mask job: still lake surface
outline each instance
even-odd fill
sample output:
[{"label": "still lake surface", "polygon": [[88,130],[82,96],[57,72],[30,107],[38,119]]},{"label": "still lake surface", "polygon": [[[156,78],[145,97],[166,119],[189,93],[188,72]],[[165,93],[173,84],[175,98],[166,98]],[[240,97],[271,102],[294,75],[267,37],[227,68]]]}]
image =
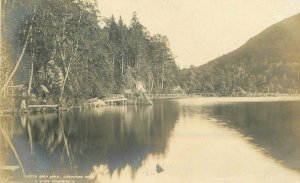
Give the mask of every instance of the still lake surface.
[{"label": "still lake surface", "polygon": [[[155,100],[153,106],[108,106],[100,108],[70,111],[61,113],[41,113],[2,117],[1,121],[17,151],[27,176],[27,181],[44,180],[34,177],[39,175],[56,176],[77,182],[181,182],[300,182],[300,98],[290,98],[286,99],[272,98],[190,98],[191,99]],[[2,145],[2,163],[6,165],[18,165],[16,158],[6,145]],[[18,179],[23,180],[20,169],[11,175]],[[159,171],[161,167],[163,171]]]}]

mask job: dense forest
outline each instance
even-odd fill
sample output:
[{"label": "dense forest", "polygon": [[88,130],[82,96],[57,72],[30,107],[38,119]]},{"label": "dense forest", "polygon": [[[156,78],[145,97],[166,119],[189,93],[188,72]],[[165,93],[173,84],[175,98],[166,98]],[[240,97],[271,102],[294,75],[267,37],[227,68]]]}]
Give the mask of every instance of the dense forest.
[{"label": "dense forest", "polygon": [[56,102],[70,101],[77,102],[83,98],[100,97],[110,93],[122,93],[127,89],[133,89],[137,82],[143,84],[148,93],[156,93],[171,92],[176,84],[175,80],[178,69],[171,51],[167,37],[162,35],[151,35],[138,19],[137,14],[133,13],[130,25],[126,25],[120,16],[117,20],[114,16],[107,18],[100,16],[97,5],[95,1],[73,0],[1,0],[2,13],[1,18],[2,25],[1,30],[2,39],[1,44],[1,55],[5,56],[1,63],[1,92],[8,84],[11,76],[14,85],[21,84],[26,85],[28,95],[43,99],[47,91],[47,99]]},{"label": "dense forest", "polygon": [[294,16],[275,24],[251,39],[238,49],[199,67],[192,67],[181,70],[176,64],[167,37],[159,34],[151,35],[139,20],[137,14],[134,13],[128,26],[123,22],[122,17],[113,17],[108,18],[100,16],[96,1],[76,0],[1,0],[1,42],[0,87],[2,95],[8,86],[22,84],[26,89],[27,95],[37,99],[64,103],[68,102],[76,103],[82,100],[114,93],[123,93],[127,90],[133,90],[140,82],[148,93],[171,93],[175,92],[198,93],[215,93],[226,96],[237,95],[246,95],[256,93],[300,93],[300,14]]},{"label": "dense forest", "polygon": [[300,13],[278,23],[268,28],[264,31],[251,39],[238,49],[232,52],[218,58],[200,67],[193,67],[181,70],[178,78],[180,79],[180,86],[185,89],[187,93],[194,93],[211,92],[218,93],[222,95],[247,95],[257,93],[300,93]]}]

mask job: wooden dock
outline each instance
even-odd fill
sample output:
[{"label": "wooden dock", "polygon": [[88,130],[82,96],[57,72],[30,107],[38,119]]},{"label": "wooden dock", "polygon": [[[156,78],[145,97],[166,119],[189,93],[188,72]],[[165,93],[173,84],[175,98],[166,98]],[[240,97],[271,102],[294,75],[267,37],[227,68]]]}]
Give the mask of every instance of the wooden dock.
[{"label": "wooden dock", "polygon": [[0,166],[0,170],[5,171],[15,171],[20,168],[19,167],[19,166]]},{"label": "wooden dock", "polygon": [[59,111],[63,108],[60,107],[60,105],[49,105],[43,104],[45,105],[28,105],[28,110],[31,111],[41,111],[39,112],[48,111]]},{"label": "wooden dock", "polygon": [[140,91],[138,96],[130,95],[127,94],[126,97],[122,94],[109,94],[105,96],[107,97],[102,100],[108,105],[152,105],[153,103],[149,97],[145,92]]},{"label": "wooden dock", "polygon": [[108,105],[126,105],[127,103],[127,101],[128,99],[124,97],[120,97],[116,98],[106,98],[102,100]]}]

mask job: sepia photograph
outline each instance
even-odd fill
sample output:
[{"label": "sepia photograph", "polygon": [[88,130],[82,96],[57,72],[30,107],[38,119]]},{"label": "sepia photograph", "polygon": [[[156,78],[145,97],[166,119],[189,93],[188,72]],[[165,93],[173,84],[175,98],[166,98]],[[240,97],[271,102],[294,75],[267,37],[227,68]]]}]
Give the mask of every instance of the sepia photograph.
[{"label": "sepia photograph", "polygon": [[300,0],[1,0],[0,105],[0,183],[189,183],[300,183]]}]

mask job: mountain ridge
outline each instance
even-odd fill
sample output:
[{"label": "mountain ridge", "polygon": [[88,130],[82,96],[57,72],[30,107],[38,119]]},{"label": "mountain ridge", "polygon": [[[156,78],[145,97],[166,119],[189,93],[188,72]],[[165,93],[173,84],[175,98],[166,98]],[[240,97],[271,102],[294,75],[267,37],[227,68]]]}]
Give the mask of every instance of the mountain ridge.
[{"label": "mountain ridge", "polygon": [[[270,26],[255,36],[249,39],[247,42],[237,49],[198,67],[194,67],[182,70],[180,74],[183,78],[180,84],[187,92],[220,92],[229,94],[233,92],[234,88],[238,87],[249,92],[278,92],[282,93],[291,92],[299,92],[300,74],[299,75],[300,67],[300,13],[299,13]],[[186,80],[189,84],[183,84]]]}]

